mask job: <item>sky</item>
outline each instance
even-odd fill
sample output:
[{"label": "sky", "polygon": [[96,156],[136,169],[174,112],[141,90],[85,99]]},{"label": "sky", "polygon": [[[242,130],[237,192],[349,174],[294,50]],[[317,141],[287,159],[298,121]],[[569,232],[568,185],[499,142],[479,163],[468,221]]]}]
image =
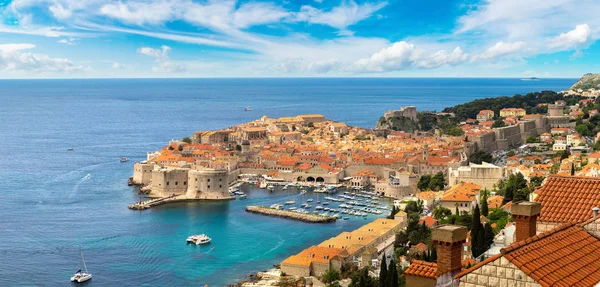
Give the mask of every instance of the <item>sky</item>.
[{"label": "sky", "polygon": [[187,0],[0,0],[0,78],[86,78],[221,77],[532,77],[577,78],[587,72],[600,72],[600,20],[600,0],[481,0],[458,1],[452,0],[285,0],[281,1]]}]

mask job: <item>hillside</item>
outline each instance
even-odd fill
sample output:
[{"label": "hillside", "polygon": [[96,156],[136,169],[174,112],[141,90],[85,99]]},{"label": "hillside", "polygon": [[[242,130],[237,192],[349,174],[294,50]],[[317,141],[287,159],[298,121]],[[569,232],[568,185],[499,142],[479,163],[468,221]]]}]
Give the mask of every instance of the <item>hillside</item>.
[{"label": "hillside", "polygon": [[584,90],[592,88],[599,89],[600,87],[600,74],[595,74],[590,73],[583,75],[583,77],[573,85],[570,89],[574,90],[578,89],[582,89]]}]

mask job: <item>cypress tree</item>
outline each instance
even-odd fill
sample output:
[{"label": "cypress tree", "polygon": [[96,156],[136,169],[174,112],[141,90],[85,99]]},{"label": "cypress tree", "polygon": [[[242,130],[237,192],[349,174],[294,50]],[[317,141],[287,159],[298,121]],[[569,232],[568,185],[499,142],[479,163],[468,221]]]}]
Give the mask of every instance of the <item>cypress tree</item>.
[{"label": "cypress tree", "polygon": [[477,235],[478,247],[478,256],[479,256],[485,252],[489,247],[487,244],[485,234],[485,230],[482,225],[479,230]]},{"label": "cypress tree", "polygon": [[489,210],[487,201],[488,197],[487,194],[487,190],[484,189],[484,197],[482,201],[482,205],[481,214],[487,217],[489,213]]},{"label": "cypress tree", "polygon": [[480,249],[482,245],[479,239],[480,230],[482,229],[481,224],[480,212],[479,205],[476,205],[473,215],[472,223],[471,236],[471,242],[472,254],[474,258],[478,257],[480,254]]},{"label": "cypress tree", "polygon": [[488,247],[492,244],[493,244],[494,238],[494,233],[490,223],[489,222],[485,224],[484,231],[484,235],[486,243]]},{"label": "cypress tree", "polygon": [[575,168],[573,163],[572,162],[571,175],[572,176],[576,175],[575,174]]},{"label": "cypress tree", "polygon": [[390,266],[389,275],[388,273],[388,278],[387,282],[389,287],[399,287],[398,273],[394,259],[391,259]]},{"label": "cypress tree", "polygon": [[388,276],[386,258],[385,254],[384,252],[383,261],[380,268],[379,279],[379,286],[381,287],[385,287],[388,279],[387,280]]},{"label": "cypress tree", "polygon": [[457,206],[456,204],[455,215],[457,215],[458,217],[459,213],[458,204]]}]

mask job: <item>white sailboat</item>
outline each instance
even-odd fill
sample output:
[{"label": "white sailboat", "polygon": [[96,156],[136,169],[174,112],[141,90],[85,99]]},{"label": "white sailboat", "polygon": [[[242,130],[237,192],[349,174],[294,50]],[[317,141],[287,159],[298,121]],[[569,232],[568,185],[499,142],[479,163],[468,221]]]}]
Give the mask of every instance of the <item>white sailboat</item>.
[{"label": "white sailboat", "polygon": [[71,278],[71,282],[75,282],[80,283],[90,280],[92,278],[92,274],[88,272],[88,271],[82,252],[81,247],[80,249],[80,253],[81,259],[85,272],[81,272],[83,271],[81,269],[74,274]]}]

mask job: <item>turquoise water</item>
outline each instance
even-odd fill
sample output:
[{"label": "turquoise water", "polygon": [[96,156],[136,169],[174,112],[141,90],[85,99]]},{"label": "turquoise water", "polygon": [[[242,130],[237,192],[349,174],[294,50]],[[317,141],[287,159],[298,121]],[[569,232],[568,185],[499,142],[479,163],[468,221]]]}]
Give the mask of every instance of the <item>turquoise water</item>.
[{"label": "turquoise water", "polygon": [[[352,230],[365,223],[361,218],[332,224],[310,224],[246,213],[243,206],[254,203],[282,202],[293,194],[279,193],[270,194],[262,190],[251,191],[248,199],[221,203],[192,203],[160,207],[142,212],[128,210],[125,206],[138,200],[135,189],[127,186],[127,178],[132,175],[133,161],[144,160],[146,152],[156,150],[173,138],[181,138],[199,130],[221,128],[268,115],[273,117],[309,113],[322,113],[329,118],[365,127],[373,127],[384,111],[406,105],[415,105],[420,109],[438,109],[478,98],[550,89],[562,90],[574,83],[575,79],[554,79],[524,82],[517,79],[223,79],[206,80],[189,79],[185,80],[60,80],[0,81],[0,232],[0,286],[52,286],[69,284],[68,279],[79,267],[78,246],[82,246],[93,278],[88,286],[203,286],[222,286],[243,278],[249,273],[266,269],[290,255],[344,231]],[[214,239],[210,246],[185,245],[186,236],[205,232]],[[119,163],[119,157],[129,157],[131,162]],[[255,109],[251,112],[241,111],[248,105]]]}]

